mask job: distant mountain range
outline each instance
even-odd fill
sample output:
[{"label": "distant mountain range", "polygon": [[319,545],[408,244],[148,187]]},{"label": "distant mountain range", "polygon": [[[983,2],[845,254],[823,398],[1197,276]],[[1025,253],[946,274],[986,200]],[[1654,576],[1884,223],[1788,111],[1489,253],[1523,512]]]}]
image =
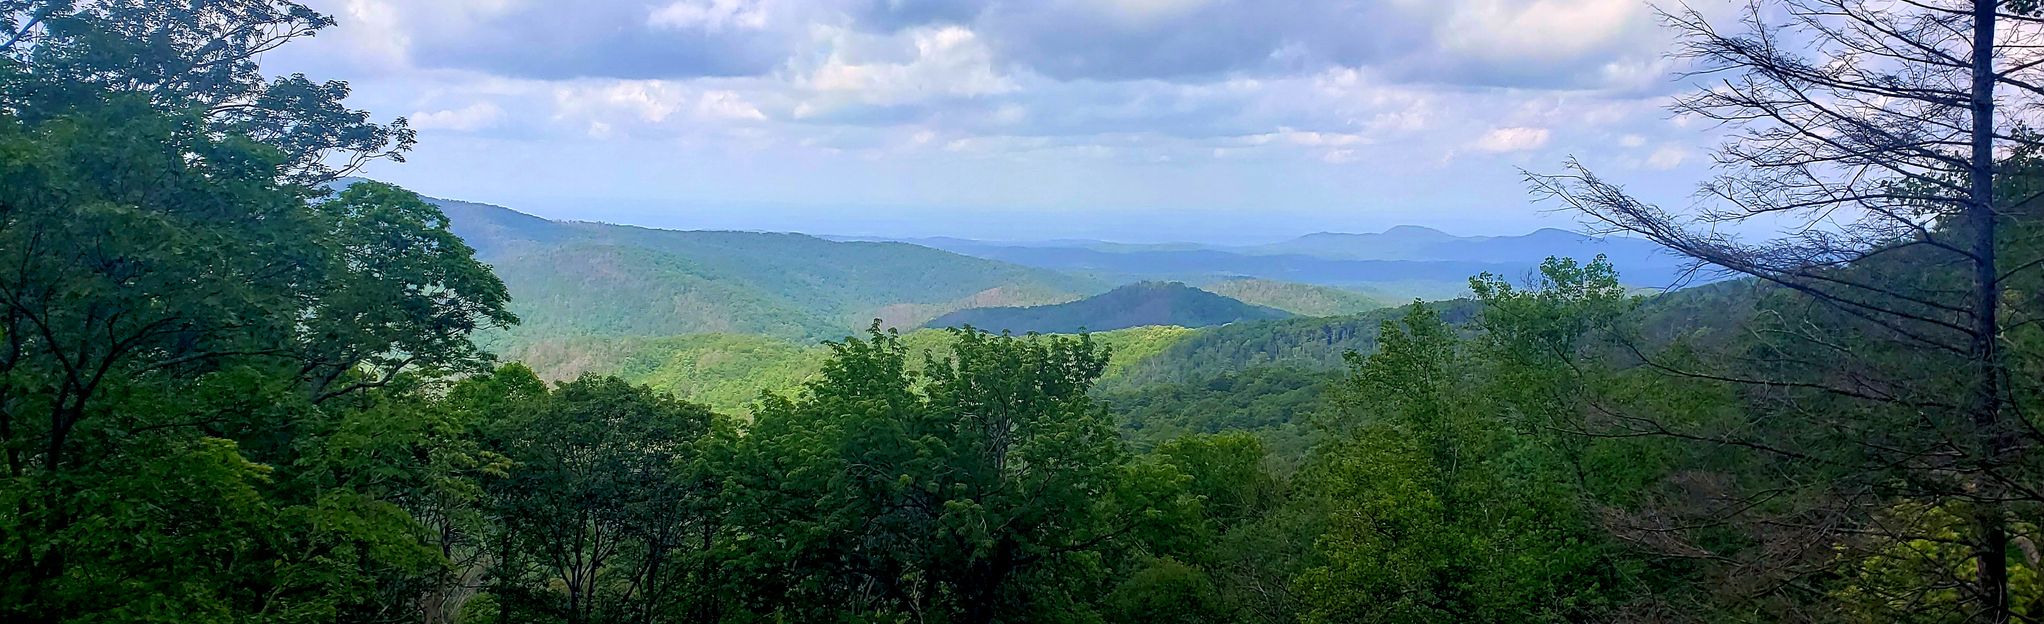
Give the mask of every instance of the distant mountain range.
[{"label": "distant mountain range", "polygon": [[[734,404],[767,379],[799,380],[815,356],[807,346],[854,333],[878,319],[888,328],[942,327],[968,323],[984,329],[1045,332],[1106,331],[1145,326],[1197,328],[1227,325],[1221,336],[1295,317],[1349,317],[1418,297],[1437,299],[1459,296],[1474,273],[1524,276],[1548,254],[1584,257],[1604,252],[1615,259],[1630,284],[1652,286],[1672,281],[1676,264],[1643,240],[1593,238],[1552,229],[1515,237],[1461,237],[1410,225],[1375,234],[1320,233],[1264,245],[1228,247],[1188,243],[1153,245],[1067,240],[1032,243],[993,243],[961,239],[869,240],[782,233],[667,230],[597,223],[550,220],[487,204],[428,198],[446,213],[453,228],[507,284],[522,325],[482,337],[487,347],[558,379],[589,371],[644,371],[633,375]],[[1186,334],[1148,332],[1137,343],[1159,347]],[[717,379],[749,380],[737,385],[700,385]],[[1160,377],[1147,363],[1135,377]]]},{"label": "distant mountain range", "polygon": [[1291,313],[1276,308],[1254,305],[1178,283],[1144,282],[1120,287],[1099,295],[1063,304],[1020,307],[990,307],[966,309],[946,314],[931,321],[925,326],[935,328],[969,326],[988,331],[1011,331],[1017,333],[1075,333],[1083,331],[1105,331],[1144,326],[1208,327],[1241,321],[1268,320],[1291,317]]},{"label": "distant mountain range", "polygon": [[[1092,276],[1103,281],[1176,280],[1198,285],[1244,278],[1254,278],[1335,287],[1366,292],[1381,299],[1448,298],[1465,294],[1467,278],[1485,271],[1514,279],[1530,274],[1547,256],[1562,256],[1586,260],[1602,253],[1613,262],[1627,285],[1648,288],[1673,286],[1685,278],[1683,262],[1656,244],[1639,238],[1591,236],[1550,228],[1519,236],[1458,236],[1421,226],[1398,226],[1380,233],[1357,234],[1322,232],[1262,245],[1228,246],[1190,243],[1132,244],[1085,240],[1059,240],[1036,242],[993,242],[954,238],[899,239],[908,242],[971,256]],[[876,240],[858,237],[835,237],[839,240]]]},{"label": "distant mountain range", "polygon": [[654,337],[710,333],[759,335],[802,342],[844,337],[879,319],[888,326],[915,327],[941,314],[969,307],[1060,303],[1105,290],[1110,285],[1092,278],[963,255],[906,243],[832,241],[807,235],[720,231],[675,231],[596,223],[552,221],[492,205],[430,198],[450,218],[451,226],[506,283],[523,324],[507,333],[487,338],[503,354],[517,358],[538,349],[556,348],[575,337]]}]

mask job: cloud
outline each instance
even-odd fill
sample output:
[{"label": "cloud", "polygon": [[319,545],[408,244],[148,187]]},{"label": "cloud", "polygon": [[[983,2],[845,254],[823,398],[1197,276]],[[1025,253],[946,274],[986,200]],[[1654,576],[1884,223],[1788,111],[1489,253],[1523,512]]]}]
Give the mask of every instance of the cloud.
[{"label": "cloud", "polygon": [[411,126],[420,130],[437,130],[442,129],[466,132],[470,132],[490,127],[498,123],[504,116],[503,110],[491,102],[478,102],[462,108],[425,112],[415,112],[409,118]]},{"label": "cloud", "polygon": [[1647,158],[1645,163],[1649,168],[1661,170],[1672,169],[1681,165],[1687,159],[1688,151],[1681,146],[1671,145],[1665,145],[1652,152]]},{"label": "cloud", "polygon": [[771,120],[770,116],[745,94],[730,89],[707,89],[681,82],[661,80],[616,80],[612,81],[583,81],[555,86],[551,94],[551,117],[562,129],[594,138],[619,138],[652,134],[675,135],[743,135],[741,129]]},{"label": "cloud", "polygon": [[[778,68],[799,46],[806,23],[817,16],[817,6],[792,0],[581,0],[568,7],[560,3],[531,0],[327,0],[318,4],[377,5],[387,18],[359,25],[407,43],[406,56],[418,68],[476,71],[507,77],[533,79],[614,78],[637,79],[760,75]],[[344,21],[341,30],[355,30],[357,25]]]},{"label": "cloud", "polygon": [[719,32],[727,29],[760,30],[767,26],[767,10],[759,0],[679,0],[654,10],[648,18],[648,23],[656,27],[684,30],[697,29],[712,32]]},{"label": "cloud", "polygon": [[1640,26],[1651,22],[1648,5],[1636,0],[1535,0],[1531,2],[1513,2],[1502,0],[1469,0],[1452,4],[1447,17],[1436,26],[1436,38],[1441,48],[1466,57],[1493,62],[1548,64],[1575,60],[1597,52],[1610,49],[1633,34],[1648,31]]},{"label": "cloud", "polygon": [[[287,51],[300,65],[265,65],[287,71],[330,56],[358,64],[344,73],[372,111],[411,111],[418,126],[517,141],[651,141],[732,155],[879,159],[952,155],[1040,164],[1063,157],[1145,164],[1271,167],[1334,163],[1375,171],[1441,167],[1458,153],[1573,152],[1629,145],[1629,164],[1647,167],[1652,147],[1672,144],[1658,107],[1667,88],[1658,34],[1632,0],[1297,0],[1280,9],[1252,0],[584,0],[570,10],[543,0],[306,0],[342,18],[341,27]],[[1684,155],[1661,155],[1658,161],[1681,164]]]},{"label": "cloud", "polygon": [[746,120],[757,121],[767,119],[762,112],[738,93],[722,90],[706,92],[700,95],[697,101],[695,111],[697,116],[702,119],[731,120]]},{"label": "cloud", "polygon": [[1547,128],[1524,127],[1494,128],[1477,140],[1473,147],[1481,151],[1493,153],[1502,153],[1528,151],[1541,148],[1547,144],[1550,138],[1550,132]]},{"label": "cloud", "polygon": [[1646,6],[1637,0],[1460,0],[1356,2],[1352,0],[1300,0],[1278,7],[1252,0],[868,0],[848,12],[861,27],[891,30],[926,24],[959,24],[975,29],[992,45],[1001,62],[1061,80],[1203,79],[1234,74],[1274,75],[1339,67],[1371,66],[1395,69],[1401,81],[1494,86],[1596,86],[1615,81],[1638,84],[1645,69],[1662,67],[1659,54],[1665,41]]},{"label": "cloud", "polygon": [[827,31],[822,36],[832,40],[830,56],[808,71],[800,85],[825,96],[805,110],[809,115],[847,100],[880,105],[909,103],[937,97],[965,97],[1006,93],[1017,90],[1016,82],[994,69],[990,51],[971,30],[957,26],[933,26],[914,29],[885,39],[844,31]]}]

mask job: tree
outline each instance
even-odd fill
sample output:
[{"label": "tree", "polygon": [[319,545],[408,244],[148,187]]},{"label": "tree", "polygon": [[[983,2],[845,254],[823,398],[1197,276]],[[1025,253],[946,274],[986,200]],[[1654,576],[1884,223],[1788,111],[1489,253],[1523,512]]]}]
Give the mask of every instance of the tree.
[{"label": "tree", "polygon": [[1176,621],[1297,622],[1300,602],[1291,582],[1311,561],[1321,510],[1293,499],[1295,493],[1273,464],[1281,463],[1256,435],[1240,431],[1213,434],[1184,436],[1161,443],[1152,455],[1185,476],[1184,491],[1198,501],[1199,515],[1175,521],[1168,534],[1149,539],[1136,567],[1108,599],[1121,621],[1135,622],[1168,619]]},{"label": "tree", "polygon": [[[1781,323],[1760,327],[1761,343],[1742,356],[1690,365],[1665,360],[1648,363],[1671,374],[1735,385],[1797,403],[1799,413],[1842,415],[1809,427],[1836,434],[1798,460],[1840,467],[1831,488],[1840,504],[1837,538],[1859,531],[1883,531],[1869,519],[1901,499],[1958,509],[1973,525],[1960,533],[1974,565],[1960,578],[1924,582],[1925,592],[1952,581],[1968,587],[1958,609],[1994,623],[2015,617],[2009,591],[2010,521],[2038,503],[2034,451],[2038,437],[2018,402],[2035,394],[2031,381],[2010,374],[2033,355],[2007,349],[2033,323],[2026,306],[2009,306],[2008,291],[2044,262],[2031,238],[2030,197],[2007,197],[2007,171],[1998,160],[2041,147],[2022,122],[2044,90],[2044,59],[2037,46],[2044,23],[2032,1],[1978,0],[1883,3],[1855,0],[1771,0],[1751,4],[1735,35],[1691,10],[1666,16],[1683,38],[1676,56],[1697,63],[1692,76],[1710,80],[1672,105],[1674,112],[1727,123],[1734,131],[1717,153],[1720,175],[1703,187],[1697,210],[1673,212],[1641,200],[1572,161],[1563,175],[1527,175],[1536,193],[1565,203],[1613,229],[1646,236],[1709,267],[1758,279],[1807,302]],[[1746,244],[1716,226],[1740,222],[1786,225],[1784,237]],[[1740,442],[1767,452],[1798,452],[1796,448],[1748,438]],[[1648,414],[1632,414],[1648,429],[1680,434]]]},{"label": "tree", "polygon": [[742,536],[742,567],[753,575],[755,609],[796,619],[909,617],[939,622],[1055,621],[1091,613],[1105,555],[1116,545],[1158,525],[1184,503],[1175,471],[1131,457],[1105,413],[1086,394],[1105,366],[1106,356],[1088,337],[1017,337],[957,329],[951,357],[927,362],[921,374],[910,372],[907,352],[897,335],[876,328],[867,337],[836,343],[820,377],[793,399],[769,397],[759,406],[754,427],[740,445],[737,471],[731,478],[734,523]]},{"label": "tree", "polygon": [[486,482],[511,555],[499,559],[494,574],[505,581],[495,598],[504,616],[520,612],[522,622],[542,618],[577,624],[600,622],[670,622],[698,613],[720,584],[704,575],[718,529],[718,486],[710,467],[729,428],[706,408],[612,378],[587,376],[558,386],[536,400],[515,404],[508,420],[497,424],[493,436],[512,464],[506,476]]},{"label": "tree", "polygon": [[26,2],[0,3],[0,239],[0,414],[0,447],[9,477],[0,488],[0,615],[27,621],[97,618],[136,621],[321,618],[378,621],[407,618],[446,564],[412,513],[457,490],[474,460],[430,407],[431,376],[478,369],[489,359],[468,340],[473,330],[512,323],[503,287],[447,229],[446,220],[415,195],[384,185],[364,185],[323,203],[324,189],[307,185],[339,173],[328,157],[355,163],[395,153],[410,142],[401,124],[380,127],[339,105],[345,85],[262,80],[253,61],[259,53],[331,22],[295,4],[259,2]]},{"label": "tree", "polygon": [[281,153],[280,179],[308,186],[334,180],[379,159],[401,160],[416,138],[402,117],[385,125],[371,122],[367,112],[345,107],[348,85],[340,81],[314,82],[301,74],[265,80],[258,64],[261,55],[335,24],[332,19],[292,0],[199,0],[181,3],[152,0],[7,0],[0,3],[0,106],[33,123],[99,102],[109,93],[139,94],[158,110],[199,115],[214,131],[239,135],[275,148]]},{"label": "tree", "polygon": [[1615,571],[1568,488],[1559,460],[1519,438],[1482,387],[1478,367],[1469,365],[1460,340],[1432,309],[1414,303],[1402,320],[1384,322],[1376,354],[1352,357],[1351,379],[1344,387],[1348,409],[1322,424],[1328,431],[1302,477],[1325,507],[1327,527],[1317,542],[1325,560],[1299,576],[1307,622],[1467,622],[1576,621],[1597,613],[1610,601]]},{"label": "tree", "polygon": [[475,330],[513,325],[519,320],[505,309],[510,294],[489,268],[473,260],[474,250],[451,231],[447,217],[414,193],[378,181],[352,184],[336,196],[312,205],[326,262],[319,289],[302,293],[299,302],[302,344],[295,358],[303,362],[298,373],[310,380],[309,391],[316,402],[387,384],[398,373],[418,369],[444,374],[477,372],[490,358],[468,338]]}]

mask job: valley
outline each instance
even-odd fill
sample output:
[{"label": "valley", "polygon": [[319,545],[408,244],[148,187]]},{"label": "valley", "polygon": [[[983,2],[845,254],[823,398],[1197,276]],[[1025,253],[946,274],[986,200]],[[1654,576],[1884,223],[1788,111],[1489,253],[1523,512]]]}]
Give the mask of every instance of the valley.
[{"label": "valley", "polygon": [[[1636,239],[1601,240],[1547,229],[1525,237],[1460,237],[1412,225],[1377,234],[1314,234],[1261,246],[1138,245],[1068,240],[1026,244],[997,244],[959,239],[876,240],[784,233],[667,230],[586,222],[557,222],[482,203],[427,198],[447,214],[451,226],[506,283],[519,326],[483,333],[479,339],[505,360],[523,362],[545,379],[566,380],[587,374],[614,375],[733,413],[746,413],[763,392],[790,393],[814,378],[832,351],[822,343],[858,334],[871,324],[899,331],[914,351],[942,358],[951,340],[943,328],[965,326],[993,332],[1070,334],[1088,331],[1114,354],[1100,383],[1103,392],[1135,396],[1147,389],[1204,384],[1252,369],[1326,375],[1343,368],[1345,351],[1370,352],[1380,323],[1415,298],[1466,298],[1470,275],[1527,275],[1543,258],[1540,249],[1619,254],[1649,275],[1635,285],[1673,278],[1673,263]],[[1466,322],[1474,308],[1453,302],[1443,305],[1452,322]],[[1257,391],[1234,392],[1237,401],[1256,401]]]}]

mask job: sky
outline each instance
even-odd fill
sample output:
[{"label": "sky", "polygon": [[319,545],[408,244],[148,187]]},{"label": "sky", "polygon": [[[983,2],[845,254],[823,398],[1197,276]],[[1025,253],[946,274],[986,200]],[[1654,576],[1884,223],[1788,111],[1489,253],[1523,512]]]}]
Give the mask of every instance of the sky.
[{"label": "sky", "polygon": [[384,118],[406,116],[421,141],[404,163],[378,163],[364,173],[433,196],[489,202],[548,217],[688,229],[743,229],[905,237],[942,235],[1005,240],[1061,238],[1252,243],[1319,231],[1379,231],[1398,224],[1426,225],[1459,234],[1498,235],[1580,224],[1578,216],[1532,201],[1520,170],[1555,171],[1571,156],[1651,200],[1682,202],[1709,172],[1709,129],[1665,111],[1678,89],[1668,33],[1641,0],[307,0],[340,24],[264,57],[265,71],[349,81],[353,104]]}]

